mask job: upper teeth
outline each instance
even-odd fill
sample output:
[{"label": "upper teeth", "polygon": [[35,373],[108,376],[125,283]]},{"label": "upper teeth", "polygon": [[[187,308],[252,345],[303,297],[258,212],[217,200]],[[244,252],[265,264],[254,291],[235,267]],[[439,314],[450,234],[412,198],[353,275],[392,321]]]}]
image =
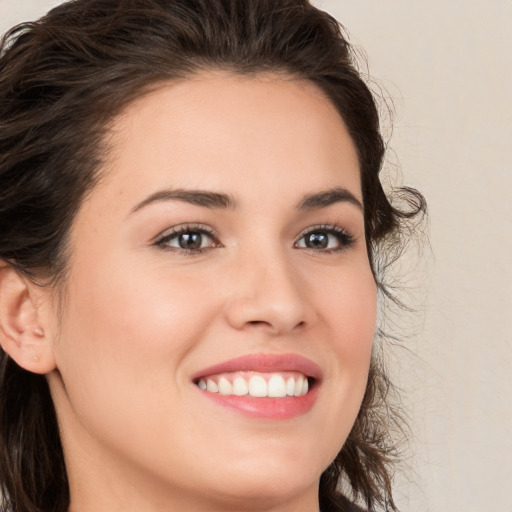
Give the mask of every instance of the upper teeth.
[{"label": "upper teeth", "polygon": [[197,384],[201,389],[209,392],[218,393],[224,395],[232,395],[241,396],[248,395],[254,397],[280,397],[293,396],[297,397],[305,395],[308,391],[308,380],[306,376],[298,374],[284,377],[278,374],[267,375],[263,374],[255,374],[248,376],[238,374],[229,376],[225,375],[200,379]]}]

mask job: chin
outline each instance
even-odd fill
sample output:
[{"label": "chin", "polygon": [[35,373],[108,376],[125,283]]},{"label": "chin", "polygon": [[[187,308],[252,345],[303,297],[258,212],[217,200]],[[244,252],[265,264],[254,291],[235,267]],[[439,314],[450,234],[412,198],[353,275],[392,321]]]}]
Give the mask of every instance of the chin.
[{"label": "chin", "polygon": [[270,510],[284,503],[289,503],[295,500],[303,500],[306,495],[311,495],[315,501],[318,495],[319,476],[309,481],[303,477],[295,478],[270,472],[264,475],[260,474],[254,475],[237,475],[224,484],[222,492],[218,493],[219,503],[222,503],[222,510],[229,510],[244,511],[252,508]]},{"label": "chin", "polygon": [[222,475],[217,471],[215,481],[210,483],[218,489],[224,489],[219,494],[224,496],[226,502],[239,502],[239,510],[245,510],[250,502],[257,503],[259,508],[271,509],[281,503],[288,502],[298,497],[302,497],[309,493],[317,500],[319,480],[325,465],[316,465],[310,458],[291,456],[284,459],[269,455],[261,458],[257,461],[241,460],[228,466]]}]

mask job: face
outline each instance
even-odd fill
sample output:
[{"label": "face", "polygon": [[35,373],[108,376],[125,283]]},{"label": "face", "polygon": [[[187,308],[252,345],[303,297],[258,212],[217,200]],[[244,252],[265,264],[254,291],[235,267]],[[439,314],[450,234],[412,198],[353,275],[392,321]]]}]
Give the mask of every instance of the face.
[{"label": "face", "polygon": [[56,370],[48,377],[61,425],[74,503],[115,498],[141,510],[157,510],[159,503],[176,510],[243,510],[249,501],[283,510],[316,510],[319,476],[339,452],[357,415],[365,388],[375,325],[376,291],[366,252],[359,168],[355,148],[337,111],[313,84],[273,77],[242,77],[212,72],[182,83],[166,85],[132,104],[115,123],[102,179],[79,210],[71,234],[71,255],[63,311],[54,329]]}]

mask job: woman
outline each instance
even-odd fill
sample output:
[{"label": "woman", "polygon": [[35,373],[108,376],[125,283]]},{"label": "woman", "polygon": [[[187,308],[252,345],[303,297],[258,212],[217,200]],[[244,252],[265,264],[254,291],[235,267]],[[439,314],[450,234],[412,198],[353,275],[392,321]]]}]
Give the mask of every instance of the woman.
[{"label": "woman", "polygon": [[397,211],[384,194],[378,177],[384,150],[375,101],[353,65],[350,47],[333,18],[302,0],[79,0],[59,6],[38,22],[16,27],[4,41],[0,65],[0,226],[0,326],[2,353],[0,422],[4,511],[268,511],[359,511],[352,501],[364,503],[368,510],[395,510],[391,489],[392,454],[385,403],[387,380],[373,351],[377,289],[385,291],[378,271],[386,262],[385,247],[397,248],[401,223],[423,209],[422,197],[410,191],[410,211]]}]

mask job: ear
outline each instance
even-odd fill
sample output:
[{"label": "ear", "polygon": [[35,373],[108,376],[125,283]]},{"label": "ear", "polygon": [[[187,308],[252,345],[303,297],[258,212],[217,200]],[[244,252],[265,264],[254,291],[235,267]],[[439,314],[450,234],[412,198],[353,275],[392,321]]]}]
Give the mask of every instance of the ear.
[{"label": "ear", "polygon": [[55,370],[55,362],[51,340],[45,330],[45,320],[39,310],[41,296],[36,292],[37,287],[12,267],[11,265],[0,263],[0,344],[4,351],[21,367],[33,373],[45,374]]}]

